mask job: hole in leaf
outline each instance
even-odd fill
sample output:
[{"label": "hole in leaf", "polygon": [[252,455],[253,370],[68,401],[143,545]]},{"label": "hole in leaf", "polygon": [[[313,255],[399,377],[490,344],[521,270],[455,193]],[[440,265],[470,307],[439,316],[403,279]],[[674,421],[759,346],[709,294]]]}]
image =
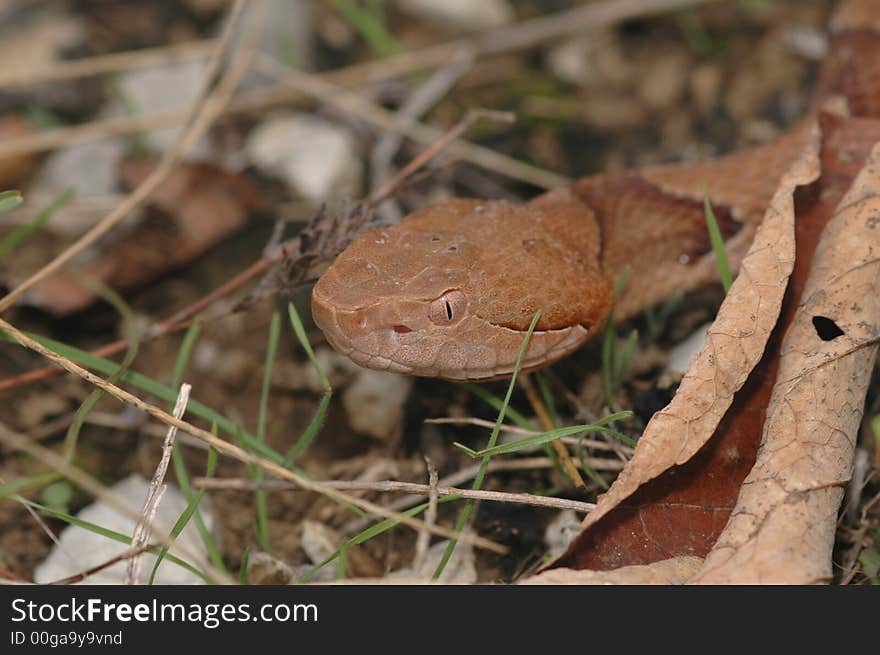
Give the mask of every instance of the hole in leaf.
[{"label": "hole in leaf", "polygon": [[838,326],[834,320],[824,316],[813,316],[812,322],[818,336],[824,341],[830,341],[840,336],[844,335],[844,331]]}]

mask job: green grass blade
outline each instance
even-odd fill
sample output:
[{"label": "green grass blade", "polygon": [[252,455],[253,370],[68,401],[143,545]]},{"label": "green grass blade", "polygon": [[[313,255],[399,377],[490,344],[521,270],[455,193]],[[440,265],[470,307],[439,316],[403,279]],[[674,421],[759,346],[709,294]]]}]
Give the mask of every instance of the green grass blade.
[{"label": "green grass blade", "polygon": [[[190,487],[190,495],[186,496],[188,501],[187,507],[175,523],[170,534],[171,538],[175,538],[180,534],[192,517],[200,518],[199,505],[206,491],[200,490],[194,495]],[[220,570],[227,572],[212,537],[203,523],[207,536],[201,535],[202,540],[207,548],[213,564],[215,556],[220,563]],[[205,478],[211,478],[215,472],[218,454],[214,448],[210,448],[208,452],[208,460]],[[159,553],[152,569],[148,584],[152,585],[160,564],[167,554],[169,550],[167,546],[163,546]]]},{"label": "green grass blade", "polygon": [[[200,323],[196,322],[191,324],[184,336],[176,359],[172,377],[172,388],[179,390],[182,383],[183,377],[198,339],[201,329]],[[192,519],[194,523],[211,562],[217,569],[225,573],[227,570],[213,537],[205,522],[197,502]],[[172,445],[172,465],[179,488],[189,504],[193,504],[196,494],[191,486],[179,438],[175,439]],[[208,459],[206,477],[212,476],[215,468],[218,456],[217,451],[210,447],[208,454]],[[217,424],[213,422],[211,431],[213,435],[217,436]],[[169,403],[169,407],[173,409],[174,403]]]},{"label": "green grass blade", "polygon": [[[500,411],[504,404],[503,400],[477,384],[466,382],[461,385],[470,392],[488,404],[497,411]],[[528,430],[535,430],[535,425],[529,421],[526,417],[512,407],[508,406],[506,410],[506,417],[509,417],[518,427]]]},{"label": "green grass blade", "polygon": [[331,0],[332,6],[348,24],[362,36],[372,50],[379,56],[388,56],[399,53],[403,48],[389,31],[386,25],[384,15],[384,2],[370,2],[365,5],[361,5],[351,0]]},{"label": "green grass blade", "polygon": [[[270,322],[258,415],[257,440],[265,445],[268,416],[268,404],[271,387],[271,378],[280,335],[280,313],[276,310],[272,315]],[[258,486],[255,491],[256,515],[256,532],[257,542],[262,550],[267,553],[271,551],[269,536],[267,490]],[[263,482],[264,476],[262,468],[258,467],[252,467],[254,481],[258,483]]]},{"label": "green grass blade", "polygon": [[[80,276],[79,281],[99,297],[110,304],[121,317],[128,342],[128,346],[122,361],[108,379],[111,384],[117,384],[124,374],[131,366],[138,353],[141,333],[137,322],[132,311],[126,302],[119,294],[99,280],[92,277]],[[80,431],[88,415],[97,403],[107,393],[101,389],[94,389],[80,406],[75,414],[66,434],[64,446],[64,455],[67,461],[72,461],[75,454]]]},{"label": "green grass blade", "polygon": [[[386,532],[399,524],[399,519],[386,519],[367,528],[345,542],[332,554],[305,573],[298,580],[299,584],[308,582],[315,574],[319,570],[332,562],[339,557],[342,552],[350,550],[353,546],[361,544]],[[400,513],[409,518],[416,516],[428,508],[429,503],[424,502]],[[449,495],[437,499],[438,504],[459,500],[461,496],[455,495]]]},{"label": "green grass blade", "polygon": [[[132,541],[130,536],[82,520],[74,516],[53,509],[36,502],[20,496],[12,496],[16,501],[38,510],[43,513],[52,517],[110,539],[130,546]],[[207,583],[211,583],[210,578],[193,565],[173,555],[169,554],[166,559],[203,579]],[[154,546],[149,552],[156,554],[160,548]]]},{"label": "green grass blade", "polygon": [[[193,515],[199,503],[204,495],[204,489],[199,491],[178,518],[168,535],[175,540],[183,530]],[[147,584],[153,586],[159,566],[165,558],[169,550],[168,546],[163,546],[159,551],[150,574]]]},{"label": "green grass blade", "polygon": [[[491,435],[488,442],[487,448],[492,448],[496,445],[502,424],[526,353],[529,342],[541,315],[540,309],[535,315],[523,340],[506,394]],[[453,553],[458,541],[457,538],[450,540],[438,565],[433,574],[434,579],[438,579],[442,573]],[[460,514],[454,530],[459,535],[466,525],[474,506],[474,501],[469,498]],[[491,457],[486,455],[482,460],[480,467],[472,485],[472,489],[479,490],[485,477]]]},{"label": "green grass blade", "polygon": [[572,436],[594,432],[603,432],[612,434],[618,438],[622,438],[632,444],[631,439],[609,428],[604,427],[604,424],[632,416],[632,411],[623,411],[611,415],[594,424],[588,424],[564,427],[536,434],[514,441],[477,451],[468,448],[456,442],[453,445],[466,452],[472,457],[490,457],[514,453],[546,444],[563,437]]},{"label": "green grass blade", "polygon": [[724,241],[708,196],[707,190],[704,194],[704,210],[711,244],[715,257],[720,279],[725,292],[728,292],[732,284],[732,277],[726,253]]},{"label": "green grass blade", "polygon": [[64,477],[58,472],[54,471],[48,473],[33,475],[20,478],[1,484],[0,485],[0,500],[4,499],[13,495],[32,488],[39,488],[53,483]]},{"label": "green grass blade", "polygon": [[17,190],[9,190],[7,191],[0,192],[0,212],[10,211],[18,206],[23,202],[23,198],[21,192]]},{"label": "green grass blade", "polygon": [[289,302],[288,309],[288,315],[295,334],[300,344],[314,367],[324,389],[324,393],[314,417],[301,436],[284,457],[284,466],[290,466],[305,451],[314,440],[323,424],[333,391],[328,377],[318,361],[310,344],[300,317],[293,304]]},{"label": "green grass blade", "polygon": [[[75,196],[72,188],[63,192],[58,198],[28,221],[18,227],[0,241],[0,260],[12,252],[45,224],[53,214]],[[0,212],[5,211],[3,207],[3,198],[4,194],[0,193]],[[17,202],[7,208],[11,209],[22,201],[20,193]],[[9,193],[17,193],[19,192],[5,192]]]},{"label": "green grass blade", "polygon": [[[279,464],[283,464],[284,456],[264,444],[259,443],[254,436],[223,415],[206,405],[195,400],[191,400],[186,407],[189,413],[210,422],[215,422],[221,430],[229,435],[242,440],[244,444],[262,456]],[[117,363],[47,337],[30,333],[29,336],[46,347],[80,365],[106,375],[111,375],[120,367]],[[163,385],[148,377],[133,371],[127,371],[121,375],[121,381],[131,385],[166,402],[173,403],[177,397],[177,392],[173,388]],[[0,331],[0,338],[13,343],[18,343],[6,334]]]}]

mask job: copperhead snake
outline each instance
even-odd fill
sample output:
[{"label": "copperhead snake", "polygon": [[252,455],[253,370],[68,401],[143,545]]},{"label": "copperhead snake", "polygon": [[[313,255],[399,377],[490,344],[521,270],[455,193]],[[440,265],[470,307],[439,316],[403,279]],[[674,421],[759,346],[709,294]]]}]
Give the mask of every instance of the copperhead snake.
[{"label": "copperhead snake", "polygon": [[[854,120],[843,123],[834,135],[842,150],[865,151],[864,141],[880,137],[874,118],[880,118],[880,1],[848,0],[839,6],[831,23],[831,38],[808,116],[768,144],[701,163],[653,166],[623,173],[586,176],[568,188],[548,192],[522,205],[501,201],[455,199],[416,211],[396,226],[370,231],[355,240],[317,282],[312,295],[312,316],[331,344],[363,367],[456,380],[483,380],[511,375],[526,332],[537,310],[542,312],[523,361],[523,370],[541,367],[571,353],[597,332],[611,311],[614,283],[625,265],[630,267],[629,283],[615,306],[615,319],[627,318],[679,291],[686,292],[718,279],[707,232],[703,201],[707,193],[723,233],[731,266],[735,268],[748,246],[783,172],[803,148],[816,115],[828,98],[843,97]],[[861,161],[841,164],[859,167]]]}]

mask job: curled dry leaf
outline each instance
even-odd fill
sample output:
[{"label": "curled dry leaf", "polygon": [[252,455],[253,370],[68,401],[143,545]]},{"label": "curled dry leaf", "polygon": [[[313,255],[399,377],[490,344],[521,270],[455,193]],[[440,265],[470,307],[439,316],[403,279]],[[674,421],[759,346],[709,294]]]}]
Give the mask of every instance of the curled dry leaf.
[{"label": "curled dry leaf", "polygon": [[[114,234],[86,253],[68,268],[38,284],[24,296],[24,302],[41,308],[55,315],[63,316],[85,308],[96,300],[94,293],[80,282],[83,275],[93,277],[118,290],[125,290],[144,284],[162,274],[186,264],[241,228],[250,213],[258,204],[258,194],[253,185],[243,176],[230,173],[210,164],[187,163],[178,165],[148,202],[162,214],[141,222],[124,233]],[[123,162],[122,177],[128,187],[134,187],[149,175],[157,163],[152,159],[133,159]]]},{"label": "curled dry leaf", "polygon": [[[867,317],[871,310],[864,301],[869,282],[856,283],[851,275],[828,286],[828,275],[847,271],[819,258],[806,296],[802,293],[820,234],[880,133],[879,122],[822,113],[819,158],[815,141],[786,175],[713,327],[703,351],[693,362],[671,404],[652,418],[629,465],[585,522],[574,544],[550,567],[568,567],[536,576],[582,575],[570,569],[614,569],[641,564],[665,567],[669,558],[708,555],[730,517],[743,482],[755,463],[765,412],[769,412],[766,434],[779,440],[762,450],[762,461],[795,468],[784,472],[762,465],[753,472],[754,480],[792,492],[774,501],[750,477],[752,500],[779,521],[767,534],[753,507],[738,511],[707,565],[715,571],[712,581],[734,581],[729,571],[742,563],[736,545],[748,544],[741,557],[751,558],[758,567],[771,565],[755,552],[762,539],[776,533],[775,550],[798,547],[807,530],[813,541],[787,570],[822,559],[821,570],[827,572],[835,513],[852,455],[831,437],[846,440],[859,421],[866,363],[832,363],[832,357],[857,348],[876,336],[876,320]],[[816,349],[817,333],[811,319],[820,306],[849,330],[854,341]],[[870,262],[872,240],[863,234],[858,249],[846,255],[849,239],[823,246],[820,258],[833,251],[842,262],[849,258],[872,281],[876,272]],[[822,305],[808,307],[806,338],[813,339],[810,346],[782,340],[803,297]],[[871,223],[861,195],[868,194],[864,172],[843,205],[845,214],[853,211],[865,225]],[[806,423],[786,426],[781,419],[796,414],[786,393],[804,393],[797,402],[811,407],[797,415]],[[769,401],[780,362],[779,348],[790,358],[801,349],[800,362],[792,359],[784,365],[773,405]],[[860,327],[855,331],[840,306],[858,304]],[[829,456],[827,449],[839,460],[830,472],[807,465]],[[794,456],[792,430],[814,447]],[[803,365],[821,370],[821,381],[803,383]],[[814,531],[815,510],[831,525]],[[797,508],[787,507],[799,494],[805,496]],[[740,580],[767,580],[752,572]],[[800,576],[797,581],[821,579],[823,575]],[[781,527],[798,517],[785,534]],[[830,404],[821,409],[811,406],[826,401]],[[832,288],[842,288],[832,299]],[[822,420],[825,433],[816,430]],[[721,573],[724,562],[732,567]],[[797,256],[791,268],[795,244]]]},{"label": "curled dry leaf", "polygon": [[694,581],[706,583],[814,583],[831,579],[830,555],[833,545],[837,514],[852,469],[855,444],[880,333],[880,144],[875,146],[868,161],[841,202],[818,244],[799,308],[781,346],[779,371],[767,412],[762,443],[755,466],[743,484],[735,510]]},{"label": "curled dry leaf", "polygon": [[[587,531],[615,507],[621,507],[627,518],[614,521],[622,527],[613,531],[616,546],[607,550],[590,568],[606,569],[635,564],[646,564],[662,558],[668,552],[670,539],[678,539],[665,523],[684,521],[702,531],[702,539],[711,538],[717,522],[715,506],[685,503],[683,498],[669,499],[667,494],[651,494],[660,498],[631,499],[626,505],[620,505],[645,484],[666,472],[689,461],[710,438],[732,402],[734,393],[743,386],[749,373],[761,357],[779,313],[787,280],[792,271],[795,251],[793,193],[799,185],[807,184],[818,176],[818,135],[817,131],[801,156],[783,178],[750,249],[742,261],[740,272],[708,332],[705,345],[683,378],[676,396],[666,408],[654,415],[638,444],[633,457],[594,511],[584,521],[582,533],[562,559],[566,563],[583,550],[596,551],[583,541]],[[633,549],[644,553],[639,560],[631,560]],[[658,500],[662,502],[663,509],[651,510]],[[646,543],[643,549],[635,545],[640,541]],[[639,530],[631,530],[634,523],[639,523]],[[693,542],[693,534],[683,537]]]},{"label": "curled dry leaf", "polygon": [[608,571],[586,570],[575,570],[563,568],[549,570],[542,574],[524,580],[521,584],[605,585],[610,584],[625,585],[661,585],[683,584],[698,572],[703,561],[700,557],[684,556],[656,562],[649,565],[640,565],[626,566]]}]

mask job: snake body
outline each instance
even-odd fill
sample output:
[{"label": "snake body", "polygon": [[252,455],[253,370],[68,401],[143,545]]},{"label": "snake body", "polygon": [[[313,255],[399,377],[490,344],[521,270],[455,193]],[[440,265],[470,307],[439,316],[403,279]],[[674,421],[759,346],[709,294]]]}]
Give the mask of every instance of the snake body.
[{"label": "snake body", "polygon": [[[718,278],[706,226],[704,195],[708,195],[721,229],[732,266],[736,267],[767,207],[781,175],[804,148],[817,112],[831,97],[843,97],[852,117],[880,117],[880,1],[850,0],[840,5],[832,22],[829,52],[821,69],[810,114],[771,143],[700,163],[654,166],[628,172],[584,177],[568,188],[550,191],[522,205],[501,201],[455,199],[416,211],[396,226],[371,231],[354,240],[316,284],[312,296],[312,316],[331,344],[363,367],[456,380],[483,380],[511,375],[526,332],[537,310],[542,311],[523,361],[523,370],[544,366],[572,352],[597,332],[612,310],[614,284],[624,267],[630,267],[629,283],[615,305],[615,318],[626,318],[676,292],[687,292]],[[858,122],[841,132],[841,140],[859,140]]]}]

